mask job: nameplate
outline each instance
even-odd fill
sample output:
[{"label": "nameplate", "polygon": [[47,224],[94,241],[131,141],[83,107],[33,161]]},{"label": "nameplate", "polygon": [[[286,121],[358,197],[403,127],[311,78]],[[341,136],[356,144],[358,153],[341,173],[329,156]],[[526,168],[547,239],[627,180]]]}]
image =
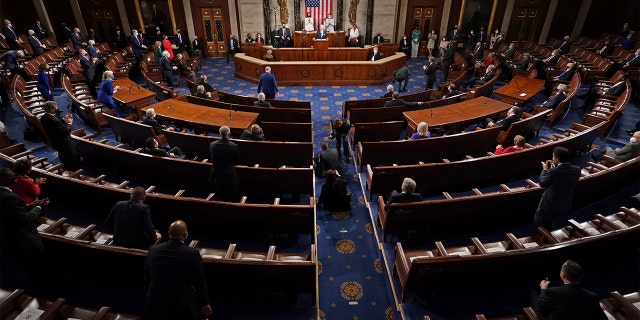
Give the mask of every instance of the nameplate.
[{"label": "nameplate", "polygon": [[524,96],[528,95],[525,93],[521,93],[520,96],[524,97]]},{"label": "nameplate", "polygon": [[44,312],[44,310],[28,308],[24,310],[14,319],[19,320],[34,320],[39,319],[39,318]]}]

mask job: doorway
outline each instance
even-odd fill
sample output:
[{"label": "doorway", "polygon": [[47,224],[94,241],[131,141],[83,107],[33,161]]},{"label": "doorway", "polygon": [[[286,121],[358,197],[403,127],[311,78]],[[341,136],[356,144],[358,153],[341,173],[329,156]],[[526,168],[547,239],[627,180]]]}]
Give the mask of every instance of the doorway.
[{"label": "doorway", "polygon": [[201,8],[202,25],[203,43],[203,53],[205,57],[225,57],[227,52],[227,39],[229,32],[225,30],[224,18],[222,12],[222,8],[211,7],[209,8]]},{"label": "doorway", "polygon": [[[413,16],[407,21],[410,21],[409,30],[405,30],[406,37],[411,40],[411,35],[414,29],[418,29],[421,33],[420,44],[418,54],[418,56],[428,56],[427,44],[428,42],[428,34],[433,30],[438,29],[440,24],[439,17],[435,16],[436,7],[413,7]],[[435,47],[437,48],[438,41],[436,39]]]}]

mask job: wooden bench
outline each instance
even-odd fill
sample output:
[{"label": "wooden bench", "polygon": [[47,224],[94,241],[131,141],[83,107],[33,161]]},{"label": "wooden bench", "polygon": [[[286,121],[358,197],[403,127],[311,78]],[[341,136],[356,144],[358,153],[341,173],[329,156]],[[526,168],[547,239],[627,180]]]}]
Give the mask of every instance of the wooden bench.
[{"label": "wooden bench", "polygon": [[629,80],[627,80],[625,92],[623,92],[619,97],[607,96],[603,96],[595,102],[595,104],[591,111],[584,116],[582,123],[586,125],[593,125],[597,123],[604,123],[603,129],[600,135],[603,139],[610,133],[619,117],[621,116],[626,106],[632,95],[631,85]]},{"label": "wooden bench", "polygon": [[572,124],[572,128],[565,131],[565,135],[552,136],[556,141],[543,140],[535,147],[516,152],[499,155],[489,155],[482,157],[456,161],[449,161],[445,159],[440,163],[432,163],[392,166],[373,166],[367,165],[366,180],[370,196],[374,194],[386,194],[399,187],[405,177],[412,177],[417,183],[416,191],[426,196],[439,193],[443,191],[454,192],[463,188],[477,187],[510,179],[523,175],[538,171],[540,162],[548,159],[554,147],[561,146],[575,152],[582,150],[591,145],[602,129],[602,123],[592,127],[585,126],[578,124]]},{"label": "wooden bench", "polygon": [[[230,93],[219,91],[217,91],[218,95],[220,101],[233,104],[238,104],[242,105],[253,106],[253,103],[258,100],[257,97],[250,97],[237,95]],[[269,99],[266,101],[270,102],[271,106],[275,108],[281,108],[304,109],[311,109],[311,102],[307,101],[297,101],[285,100]]]},{"label": "wooden bench", "polygon": [[[570,240],[560,241],[556,239],[540,226],[537,236],[518,238],[510,234],[502,241],[484,244],[474,237],[469,246],[451,247],[444,246],[441,242],[436,242],[434,249],[405,250],[400,242],[396,243],[394,258],[394,270],[400,281],[402,288],[402,301],[405,302],[413,293],[440,293],[444,291],[458,289],[471,291],[484,289],[488,284],[495,288],[510,288],[530,283],[530,274],[552,274],[568,257],[585,262],[582,267],[588,267],[590,261],[614,260],[621,257],[621,252],[633,251],[640,231],[640,223],[627,228],[610,231],[596,235],[584,236],[578,235]],[[522,272],[504,272],[504,270],[519,270]],[[605,247],[617,250],[601,250]],[[546,261],[544,266],[540,265],[540,261]]]},{"label": "wooden bench", "polygon": [[[515,223],[523,223],[530,220],[534,213],[540,198],[544,190],[531,180],[510,187],[501,183],[497,191],[483,192],[475,188],[471,190],[471,195],[466,194],[457,196],[444,192],[438,197],[419,202],[390,204],[386,209],[384,197],[379,196],[377,201],[378,207],[377,216],[382,229],[383,240],[386,241],[388,234],[401,234],[411,230],[428,230],[433,233],[460,232],[467,230],[477,230],[484,227],[494,227],[498,224],[509,225]],[[633,178],[640,174],[640,157],[626,162],[611,166],[601,171],[583,175],[576,186],[572,205],[576,208],[607,195],[601,191],[619,186],[633,183]],[[619,218],[620,222],[613,222],[612,224],[625,223],[625,218]],[[516,215],[512,212],[514,207],[521,208]],[[452,223],[456,221],[463,221],[463,225]],[[602,227],[591,227],[596,230]]]},{"label": "wooden bench", "polygon": [[265,139],[268,141],[303,142],[313,142],[313,124],[311,123],[274,122],[262,121],[261,126],[265,135]]},{"label": "wooden bench", "polygon": [[[313,154],[313,143],[309,142],[288,142],[266,141],[256,141],[232,139],[232,141],[238,144],[239,150],[238,160],[241,165],[251,166],[258,164],[263,167],[278,167],[282,166],[303,167],[307,167],[312,164]],[[209,147],[211,143],[219,139],[219,137],[190,134],[172,131],[165,131],[164,136],[170,145],[180,147],[187,157],[192,158],[196,156],[200,159],[206,159],[210,157],[210,151]]]},{"label": "wooden bench", "polygon": [[107,113],[101,113],[111,128],[117,140],[119,139],[122,142],[126,142],[133,146],[140,147],[145,147],[145,141],[150,137],[154,137],[158,142],[161,148],[167,145],[167,142],[162,133],[158,135],[152,127],[139,122],[137,122],[111,115]]},{"label": "wooden bench", "polygon": [[531,139],[537,137],[539,132],[547,117],[552,111],[547,109],[534,114],[524,113],[522,115],[521,120],[511,124],[506,131],[501,131],[496,140],[497,143],[502,145],[505,147],[513,145],[513,139],[516,135],[520,135],[526,138]]},{"label": "wooden bench", "polygon": [[404,125],[404,121],[391,121],[387,122],[356,123],[352,124],[354,128],[352,132],[352,147],[362,142],[377,141],[394,141],[400,139],[400,135]]},{"label": "wooden bench", "polygon": [[[342,115],[346,117],[352,110],[366,108],[377,108],[384,107],[384,104],[388,101],[392,99],[388,97],[386,98],[360,99],[358,100],[347,100],[343,103],[342,108]],[[433,90],[429,88],[429,90],[413,93],[403,95],[399,96],[399,98],[409,102],[427,101],[431,100]],[[349,118],[350,122],[352,120]]]},{"label": "wooden bench", "polygon": [[60,78],[61,85],[71,100],[72,103],[75,108],[77,114],[87,121],[88,121],[90,126],[97,129],[98,132],[101,132],[102,127],[108,124],[107,121],[102,114],[107,113],[111,115],[115,115],[115,111],[104,107],[103,105],[97,102],[94,98],[90,96],[88,86],[84,83],[79,83],[73,84],[67,75],[62,74]]}]

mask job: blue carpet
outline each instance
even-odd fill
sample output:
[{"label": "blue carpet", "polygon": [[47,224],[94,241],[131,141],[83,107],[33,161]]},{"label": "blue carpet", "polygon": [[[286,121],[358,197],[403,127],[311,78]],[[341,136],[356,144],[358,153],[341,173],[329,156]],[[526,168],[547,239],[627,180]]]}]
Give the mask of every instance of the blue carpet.
[{"label": "blue carpet", "polygon": [[[347,213],[318,212],[317,231],[318,258],[320,262],[319,287],[319,314],[321,319],[401,319],[389,278],[393,279],[396,290],[400,287],[396,278],[389,275],[387,271],[392,270],[393,250],[391,245],[385,244],[381,252],[376,236],[380,231],[371,218],[377,210],[375,202],[366,198],[363,185],[364,175],[357,173],[353,162],[343,163],[348,173],[349,189],[353,194],[352,211]],[[314,132],[315,151],[320,152],[320,142],[327,141],[332,148],[336,143],[327,139],[329,132],[329,120],[341,116],[341,106],[345,100],[378,98],[387,90],[385,84],[377,87],[355,86],[297,86],[279,87],[283,95],[278,99],[311,101]],[[422,315],[429,314],[435,319],[454,319],[479,312],[508,313],[522,307],[526,297],[526,292],[493,292],[489,291],[482,297],[463,294],[439,300],[420,300],[415,303],[402,305],[405,319],[422,319]],[[295,305],[284,306],[271,305],[272,300],[259,302],[236,301],[231,297],[222,301],[214,302],[214,312],[220,319],[312,319],[316,317],[316,309]],[[221,91],[250,96],[257,96],[257,85],[234,77],[233,63],[226,64],[224,59],[205,59],[199,72],[207,74],[210,84]],[[24,120],[13,105],[2,112],[2,119],[8,127],[11,137],[27,144],[27,148],[39,148],[39,154],[47,156],[51,162],[56,163],[57,158],[51,149],[44,147],[41,142],[24,141],[21,134],[25,127]],[[602,145],[620,146],[627,141],[629,136],[623,130],[631,128],[640,117],[640,112],[637,101],[629,105],[607,139],[595,142]],[[408,64],[412,73],[407,93],[415,93],[423,90],[426,79],[421,70],[426,58],[411,59]],[[566,118],[553,128],[543,127],[539,136],[559,132],[582,119],[583,113],[574,107],[582,102],[574,97],[572,108]],[[502,230],[489,234],[478,235],[484,241],[498,238],[508,232],[528,232],[530,226],[521,226],[516,230]],[[68,98],[57,88],[55,95],[60,108],[67,113],[71,110]],[[423,239],[422,246],[429,245],[438,240],[466,242],[472,235],[447,239]],[[204,240],[207,245],[222,247],[226,239],[208,239],[206,235],[192,235]],[[102,223],[73,217],[69,221],[74,224]],[[608,208],[618,208],[620,199],[604,201]],[[100,136],[114,141],[111,130],[107,128]],[[265,242],[273,239],[253,239],[255,246],[263,246]],[[533,98],[533,102],[541,102],[546,98],[540,93]],[[632,193],[632,189],[619,193],[622,198]],[[320,191],[323,180],[318,179],[315,190]],[[475,299],[474,307],[466,307],[469,299]],[[85,127],[80,121],[75,121],[74,128]],[[439,70],[437,85],[442,83],[442,74]],[[595,209],[583,209],[588,211],[587,215],[593,215]],[[298,240],[304,245],[310,239]],[[123,309],[131,313],[136,313],[138,309],[131,310]],[[186,88],[179,88],[179,92],[187,92]],[[383,250],[389,263],[385,264]]]}]

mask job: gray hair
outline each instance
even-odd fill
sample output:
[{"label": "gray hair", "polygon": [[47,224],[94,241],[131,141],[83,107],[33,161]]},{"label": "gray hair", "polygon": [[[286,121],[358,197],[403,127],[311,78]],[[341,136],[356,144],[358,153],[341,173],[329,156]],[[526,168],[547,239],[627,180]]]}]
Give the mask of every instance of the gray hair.
[{"label": "gray hair", "polygon": [[416,187],[416,182],[412,179],[407,177],[405,178],[404,179],[402,185],[402,190],[406,193],[412,193],[414,192]]},{"label": "gray hair", "polygon": [[227,126],[221,126],[219,130],[219,132],[220,136],[224,139],[228,139],[230,134],[230,128]]},{"label": "gray hair", "polygon": [[155,116],[155,112],[154,108],[149,108],[145,111],[146,115],[146,116],[150,117],[154,117]]},{"label": "gray hair", "polygon": [[106,70],[108,71],[104,71],[102,76],[102,80],[112,80],[114,79],[114,75],[112,71]]},{"label": "gray hair", "polygon": [[386,89],[387,89],[387,92],[392,92],[394,88],[395,87],[391,84],[389,84]]},{"label": "gray hair", "polygon": [[428,124],[425,122],[420,122],[417,127],[417,133],[421,135],[422,136],[426,136],[428,131]]}]

